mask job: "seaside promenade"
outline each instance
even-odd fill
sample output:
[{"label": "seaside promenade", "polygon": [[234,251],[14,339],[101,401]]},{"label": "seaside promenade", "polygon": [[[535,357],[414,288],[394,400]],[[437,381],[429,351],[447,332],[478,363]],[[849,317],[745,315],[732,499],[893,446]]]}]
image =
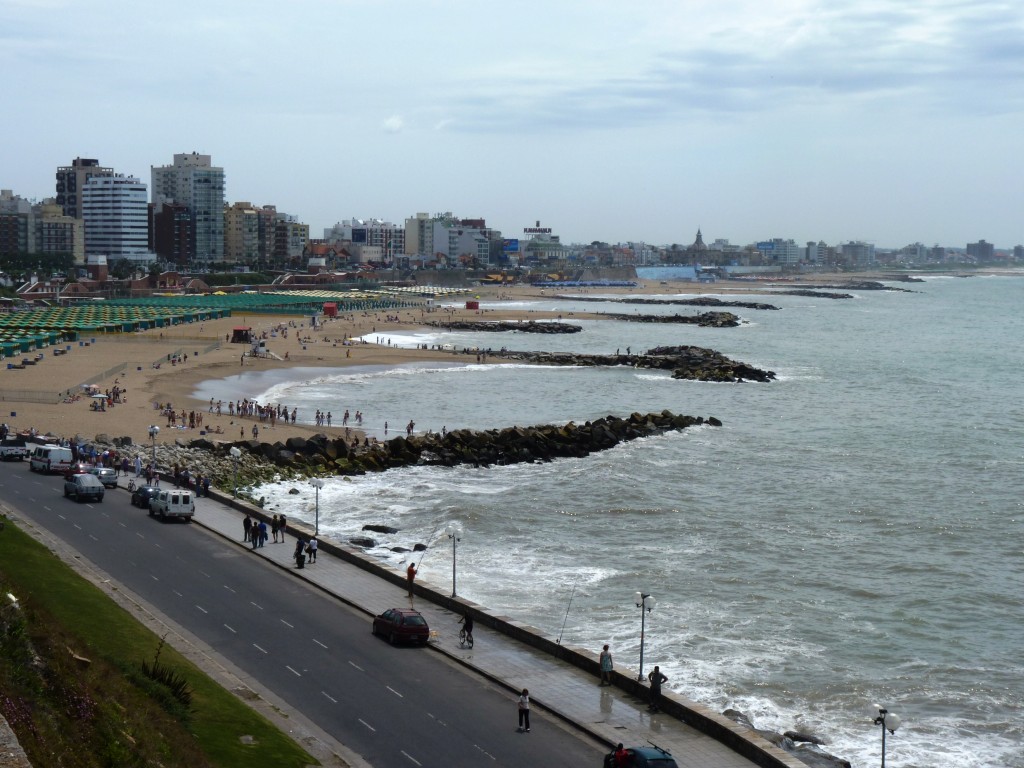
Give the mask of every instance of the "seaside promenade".
[{"label": "seaside promenade", "polygon": [[[392,607],[413,606],[425,616],[432,631],[429,647],[506,688],[512,702],[523,687],[530,688],[533,703],[612,748],[618,741],[630,746],[645,746],[651,742],[671,752],[681,768],[750,768],[757,765],[773,768],[807,768],[804,763],[739,725],[732,725],[730,740],[739,739],[741,750],[754,752],[750,759],[718,740],[689,725],[670,713],[674,708],[719,717],[702,706],[671,693],[666,696],[665,713],[650,714],[635,681],[636,671],[619,665],[614,686],[599,687],[599,678],[566,661],[487,626],[478,618],[474,630],[475,648],[460,648],[458,637],[460,614],[444,606],[452,603],[445,587],[417,580],[416,596],[410,600],[397,570],[389,580],[341,556],[337,545],[321,540],[318,560],[299,570],[293,558],[295,534],[308,540],[311,530],[302,523],[290,519],[288,541],[253,550],[243,542],[243,515],[269,517],[254,507],[217,492],[197,499],[194,522],[238,546],[372,616]],[[470,607],[478,616],[487,609],[461,599],[457,604]],[[497,617],[501,623],[513,623],[509,618]],[[358,553],[348,552],[348,557],[365,557]],[[378,563],[374,568],[392,570]]]}]

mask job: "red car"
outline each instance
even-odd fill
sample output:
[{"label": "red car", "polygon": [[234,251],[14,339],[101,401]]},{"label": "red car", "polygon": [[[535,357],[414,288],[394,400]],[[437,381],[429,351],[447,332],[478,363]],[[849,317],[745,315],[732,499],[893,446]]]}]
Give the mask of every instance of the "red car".
[{"label": "red car", "polygon": [[65,472],[64,475],[65,479],[69,479],[75,475],[86,474],[90,474],[92,468],[88,465],[80,462],[71,465]]},{"label": "red car", "polygon": [[391,644],[401,641],[426,645],[429,638],[429,627],[423,616],[416,610],[394,608],[386,611],[373,619],[372,634],[386,636]]}]

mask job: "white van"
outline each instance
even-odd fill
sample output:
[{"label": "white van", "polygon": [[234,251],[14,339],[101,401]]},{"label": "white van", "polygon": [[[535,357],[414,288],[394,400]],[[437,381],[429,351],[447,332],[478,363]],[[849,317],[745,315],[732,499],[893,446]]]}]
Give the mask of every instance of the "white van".
[{"label": "white van", "polygon": [[30,471],[49,473],[64,473],[69,470],[73,462],[71,448],[48,445],[37,446],[33,449],[30,459]]},{"label": "white van", "polygon": [[163,519],[170,518],[184,518],[186,522],[190,522],[195,512],[194,495],[191,490],[175,489],[160,491],[149,500],[149,516],[158,516]]}]

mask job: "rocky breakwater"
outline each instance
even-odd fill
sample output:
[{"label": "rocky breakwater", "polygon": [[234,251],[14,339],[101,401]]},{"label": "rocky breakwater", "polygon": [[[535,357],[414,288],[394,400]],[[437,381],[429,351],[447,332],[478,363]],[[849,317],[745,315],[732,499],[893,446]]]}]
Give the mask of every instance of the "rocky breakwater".
[{"label": "rocky breakwater", "polygon": [[641,355],[602,355],[550,352],[496,351],[490,354],[495,357],[545,365],[578,366],[622,366],[673,371],[673,378],[715,382],[737,382],[746,381],[767,382],[776,378],[775,372],[762,370],[741,362],[737,362],[713,350],[694,346],[671,346],[654,348]]},{"label": "rocky breakwater", "polygon": [[427,325],[446,330],[455,330],[477,332],[512,332],[550,334],[568,334],[577,333],[582,330],[581,326],[558,322],[547,322],[525,321],[517,322],[495,321],[488,322],[464,321],[434,321]]},{"label": "rocky breakwater", "polygon": [[742,308],[761,310],[779,310],[779,307],[767,303],[727,300],[705,296],[687,299],[660,299],[635,297],[617,298],[558,295],[554,299],[582,302],[593,302],[654,305],[673,305]]},{"label": "rocky breakwater", "polygon": [[740,325],[740,319],[735,315],[729,312],[706,312],[696,315],[653,315],[602,313],[602,318],[613,319],[628,322],[651,323],[674,323],[693,324],[703,327],[735,327]]}]

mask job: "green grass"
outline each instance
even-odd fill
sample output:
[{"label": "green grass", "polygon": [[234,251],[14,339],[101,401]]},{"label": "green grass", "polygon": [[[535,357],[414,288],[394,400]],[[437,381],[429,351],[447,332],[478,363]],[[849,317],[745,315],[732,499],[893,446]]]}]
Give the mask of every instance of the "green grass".
[{"label": "green grass", "polygon": [[[272,724],[212,680],[99,590],[9,521],[0,533],[0,713],[8,719],[33,765],[58,765],[76,768],[148,766],[286,768],[319,764]],[[143,661],[152,666],[158,655],[159,666],[182,680],[191,693],[190,708],[183,705],[167,687],[143,674]],[[18,597],[20,612],[9,606],[8,592]],[[243,736],[253,736],[252,743],[242,743]]]}]

